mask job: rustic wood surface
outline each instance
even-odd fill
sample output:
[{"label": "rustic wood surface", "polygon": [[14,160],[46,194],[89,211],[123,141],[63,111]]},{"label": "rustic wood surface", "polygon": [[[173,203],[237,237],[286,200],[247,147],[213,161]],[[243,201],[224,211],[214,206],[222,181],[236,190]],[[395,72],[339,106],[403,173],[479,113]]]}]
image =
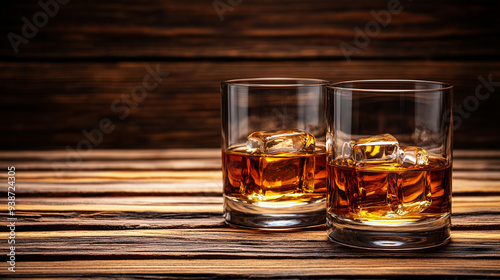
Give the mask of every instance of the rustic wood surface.
[{"label": "rustic wood surface", "polygon": [[[500,2],[489,0],[467,1],[400,0],[401,12],[390,15],[390,22],[364,44],[355,44],[358,29],[362,30],[377,19],[373,15],[387,9],[389,0],[334,1],[312,0],[253,1],[203,0],[178,1],[172,0],[153,0],[67,1],[27,42],[19,44],[19,53],[15,52],[7,37],[11,32],[21,36],[25,18],[33,23],[33,16],[42,10],[37,0],[4,1],[0,10],[0,116],[5,134],[0,139],[0,150],[63,149],[69,146],[74,149],[83,139],[82,130],[96,129],[101,119],[110,118],[116,126],[115,131],[106,135],[98,148],[214,148],[220,145],[219,84],[222,79],[273,76],[324,78],[335,81],[359,79],[391,78],[436,80],[455,84],[455,103],[463,106],[466,100],[471,110],[466,110],[455,133],[455,147],[467,149],[497,149],[500,141],[500,130],[490,122],[500,118],[500,88],[497,83],[500,79]],[[141,85],[148,65],[153,67],[158,64],[170,75],[141,102],[132,108],[125,119],[119,119],[123,112],[114,112],[109,108],[114,101],[130,94],[133,88]],[[488,90],[491,95],[485,100],[474,100],[476,87],[480,85],[479,76],[495,82]],[[222,22],[213,5],[215,1],[239,4],[225,12]],[[341,48],[341,42],[360,48],[348,63]]]},{"label": "rustic wood surface", "polygon": [[[500,81],[500,62],[476,61],[451,62],[447,61],[317,61],[272,61],[216,62],[212,61],[198,62],[173,62],[165,61],[109,63],[97,62],[0,62],[0,85],[5,93],[0,96],[0,114],[6,134],[0,139],[6,149],[37,149],[41,148],[64,149],[77,149],[78,142],[88,140],[81,131],[97,129],[102,118],[109,118],[115,126],[114,131],[105,135],[97,148],[203,148],[220,146],[220,81],[229,78],[264,76],[278,76],[322,78],[335,81],[377,78],[412,78],[446,81],[455,85],[454,103],[461,104],[475,96],[475,89],[480,83],[477,76],[487,77],[491,74],[493,81]],[[478,100],[476,111],[465,111],[467,118],[457,115],[462,121],[455,132],[454,143],[456,148],[496,148],[500,142],[500,129],[490,121],[500,119],[500,87],[494,86],[494,90],[486,100]],[[170,73],[157,88],[149,92],[143,101],[137,102],[129,98],[134,106],[121,101],[118,106],[125,109],[113,112],[112,103],[130,94],[132,89],[141,84],[148,66],[160,65],[161,71]],[[126,110],[129,115],[121,119]]]},{"label": "rustic wood surface", "polygon": [[[8,40],[0,40],[0,55],[14,59],[44,59],[87,58],[122,59],[155,58],[160,57],[178,59],[206,58],[210,59],[243,58],[280,59],[343,58],[343,53],[339,45],[343,42],[352,44],[356,33],[354,26],[364,30],[366,24],[377,19],[370,13],[388,9],[388,0],[334,1],[315,0],[311,1],[288,0],[276,2],[263,0],[245,1],[218,1],[224,3],[242,3],[226,13],[222,22],[211,1],[200,0],[182,1],[148,0],[139,1],[127,0],[116,0],[110,1],[89,0],[85,1],[73,1],[61,6],[59,12],[42,27],[30,42],[19,46],[19,53],[15,54]],[[499,58],[498,48],[500,29],[500,4],[493,0],[463,1],[444,0],[440,1],[424,0],[417,1],[399,0],[401,12],[391,13],[389,21],[359,54],[354,54],[354,58],[455,58],[472,57]],[[2,23],[0,31],[6,35],[10,32],[21,34],[22,16],[31,21],[34,14],[41,9],[37,1],[20,0],[6,2],[1,12]]]},{"label": "rustic wood surface", "polygon": [[[212,278],[251,278],[306,279],[310,278],[341,279],[356,277],[374,279],[431,276],[443,279],[500,279],[500,151],[484,150],[480,151],[458,150],[454,152],[452,241],[444,247],[422,251],[402,252],[372,252],[341,247],[328,241],[324,228],[285,232],[266,232],[231,228],[224,224],[222,216],[220,153],[219,149],[185,150],[96,150],[81,155],[81,161],[66,164],[67,151],[13,151],[0,153],[0,166],[16,166],[16,273],[9,272],[4,261],[0,275],[7,277],[47,279],[58,278],[85,278],[89,277],[142,279],[167,277]],[[6,186],[1,191],[0,207],[3,227],[7,216]],[[0,180],[7,181],[7,171],[0,173]],[[2,231],[0,240],[5,241],[8,233]]]}]

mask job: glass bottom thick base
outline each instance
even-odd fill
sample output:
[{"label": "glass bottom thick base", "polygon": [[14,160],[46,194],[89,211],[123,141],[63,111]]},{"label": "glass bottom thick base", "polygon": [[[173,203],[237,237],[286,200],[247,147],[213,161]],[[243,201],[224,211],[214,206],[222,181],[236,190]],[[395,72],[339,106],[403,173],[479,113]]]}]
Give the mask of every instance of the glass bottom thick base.
[{"label": "glass bottom thick base", "polygon": [[440,246],[449,242],[451,221],[449,214],[427,221],[409,223],[405,223],[401,225],[394,225],[394,224],[382,226],[369,225],[347,221],[340,219],[340,218],[329,215],[327,223],[329,239],[336,243],[346,246],[365,249],[380,250],[412,250],[425,249]]},{"label": "glass bottom thick base", "polygon": [[304,203],[274,203],[270,202],[263,206],[255,205],[229,197],[224,196],[224,214],[225,222],[231,226],[265,230],[290,230],[304,228],[316,227],[324,225],[326,213],[325,206],[326,204],[325,199]]}]

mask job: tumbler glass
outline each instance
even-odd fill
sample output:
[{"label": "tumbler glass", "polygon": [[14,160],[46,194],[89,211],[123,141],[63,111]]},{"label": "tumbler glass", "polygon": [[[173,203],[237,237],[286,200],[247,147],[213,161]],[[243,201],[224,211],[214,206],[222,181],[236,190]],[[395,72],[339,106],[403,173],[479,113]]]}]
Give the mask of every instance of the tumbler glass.
[{"label": "tumbler glass", "polygon": [[397,250],[428,248],[446,243],[450,237],[451,194],[452,182],[452,86],[438,82],[411,80],[363,80],[336,83],[328,86],[327,101],[327,149],[329,153],[327,160],[328,177],[327,188],[327,225],[329,237],[332,241],[345,245],[363,248]]},{"label": "tumbler glass", "polygon": [[326,149],[325,145],[326,133],[326,86],[329,82],[324,80],[283,78],[231,79],[221,83],[222,131],[222,155],[224,215],[226,223],[234,226],[273,230],[292,229],[324,225],[326,212]]}]

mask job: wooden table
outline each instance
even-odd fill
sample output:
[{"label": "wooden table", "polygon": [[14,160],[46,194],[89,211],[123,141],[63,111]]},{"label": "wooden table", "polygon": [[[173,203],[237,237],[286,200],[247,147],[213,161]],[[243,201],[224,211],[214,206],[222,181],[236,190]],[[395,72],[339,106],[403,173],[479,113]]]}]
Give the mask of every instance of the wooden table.
[{"label": "wooden table", "polygon": [[222,212],[220,150],[105,150],[84,152],[71,163],[66,164],[67,151],[51,151],[37,152],[21,151],[0,153],[2,186],[1,209],[3,229],[7,218],[7,166],[15,166],[16,187],[15,196],[15,272],[7,271],[8,233],[2,229],[1,247],[2,262],[0,275],[12,277],[61,278],[97,277],[108,278],[204,277],[221,278],[347,278],[351,277],[388,278],[423,275],[449,279],[474,277],[480,279],[500,278],[500,151],[455,151],[453,191],[453,226],[451,243],[441,248],[415,252],[373,252],[345,248],[329,242],[324,228],[289,232],[264,232],[231,228],[223,223]]}]

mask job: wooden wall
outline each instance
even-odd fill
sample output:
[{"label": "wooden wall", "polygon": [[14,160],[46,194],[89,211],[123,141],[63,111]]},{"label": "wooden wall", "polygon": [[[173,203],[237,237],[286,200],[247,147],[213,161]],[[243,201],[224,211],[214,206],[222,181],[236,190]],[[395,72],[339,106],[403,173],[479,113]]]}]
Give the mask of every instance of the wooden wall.
[{"label": "wooden wall", "polygon": [[[478,98],[474,93],[482,78],[500,82],[500,3],[496,1],[432,1],[428,0],[410,1],[400,0],[399,12],[390,13],[390,22],[372,34],[347,61],[340,46],[355,45],[356,31],[376,22],[373,11],[387,10],[396,0],[331,1],[317,0],[308,1],[220,0],[214,3],[239,4],[224,12],[222,22],[211,0],[170,1],[164,0],[120,1],[74,0],[58,5],[58,11],[47,17],[46,25],[37,0],[2,1],[0,15],[2,36],[0,40],[0,118],[2,125],[1,150],[22,149],[63,149],[68,146],[75,148],[85,137],[81,130],[98,129],[101,119],[108,119],[115,126],[112,132],[104,134],[98,148],[145,148],[216,147],[220,146],[219,81],[232,78],[272,76],[325,78],[335,81],[358,79],[391,78],[428,79],[455,84],[455,104],[466,104],[455,134],[455,148],[496,148],[500,141],[500,84],[494,84]],[[142,85],[148,67],[169,73],[156,88],[147,91],[144,100],[127,99],[134,88]],[[38,15],[39,28],[24,38],[16,53],[9,39],[12,34],[23,35],[23,16],[33,24],[33,15]],[[60,3],[55,0],[41,0],[45,2]]]}]

